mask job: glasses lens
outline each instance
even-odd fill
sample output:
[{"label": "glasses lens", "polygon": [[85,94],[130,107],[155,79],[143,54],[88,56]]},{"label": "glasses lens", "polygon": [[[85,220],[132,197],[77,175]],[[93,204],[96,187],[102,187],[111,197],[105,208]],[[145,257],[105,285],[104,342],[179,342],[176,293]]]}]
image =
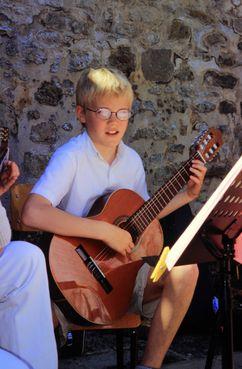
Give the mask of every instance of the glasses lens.
[{"label": "glasses lens", "polygon": [[116,114],[118,119],[121,120],[128,120],[131,116],[131,112],[129,110],[125,109],[123,109],[119,110]]},{"label": "glasses lens", "polygon": [[105,119],[106,120],[110,118],[111,114],[112,114],[110,110],[106,108],[101,108],[97,110],[96,113],[101,119]]}]

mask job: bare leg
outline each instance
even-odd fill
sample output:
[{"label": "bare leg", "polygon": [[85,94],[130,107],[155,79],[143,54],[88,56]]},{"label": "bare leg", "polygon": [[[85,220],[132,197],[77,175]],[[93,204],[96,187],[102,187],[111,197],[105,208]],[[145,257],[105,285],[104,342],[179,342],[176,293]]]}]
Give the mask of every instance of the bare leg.
[{"label": "bare leg", "polygon": [[144,302],[148,302],[161,297],[153,318],[144,355],[141,364],[154,368],[160,368],[166,353],[184,317],[191,302],[195,288],[198,276],[198,269],[196,265],[174,267],[173,269],[163,283],[161,282],[154,284],[148,280],[144,295]]}]

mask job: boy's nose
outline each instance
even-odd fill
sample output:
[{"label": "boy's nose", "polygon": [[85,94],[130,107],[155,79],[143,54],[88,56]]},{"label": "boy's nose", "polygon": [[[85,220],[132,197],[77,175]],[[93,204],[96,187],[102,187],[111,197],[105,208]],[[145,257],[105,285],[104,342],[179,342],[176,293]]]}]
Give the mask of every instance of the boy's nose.
[{"label": "boy's nose", "polygon": [[115,120],[115,121],[118,120],[117,116],[115,112],[112,112],[110,118],[109,117],[108,122],[111,122]]}]

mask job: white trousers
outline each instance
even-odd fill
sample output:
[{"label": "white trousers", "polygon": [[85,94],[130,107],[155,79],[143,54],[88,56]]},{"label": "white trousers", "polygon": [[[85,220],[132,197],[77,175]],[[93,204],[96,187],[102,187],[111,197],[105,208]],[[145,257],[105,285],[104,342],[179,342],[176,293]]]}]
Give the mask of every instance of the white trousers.
[{"label": "white trousers", "polygon": [[3,253],[0,257],[0,346],[12,352],[28,362],[35,369],[57,369],[57,353],[53,327],[51,308],[45,260],[43,253],[39,248],[29,243],[21,241],[15,241],[9,243],[5,248]]}]

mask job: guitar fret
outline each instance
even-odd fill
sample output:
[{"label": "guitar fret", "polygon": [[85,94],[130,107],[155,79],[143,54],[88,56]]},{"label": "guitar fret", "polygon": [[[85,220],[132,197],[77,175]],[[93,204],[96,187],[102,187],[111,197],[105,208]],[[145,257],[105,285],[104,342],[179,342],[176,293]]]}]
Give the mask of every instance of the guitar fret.
[{"label": "guitar fret", "polygon": [[148,200],[128,219],[127,224],[127,229],[133,230],[132,236],[135,232],[135,237],[141,234],[145,229],[150,222],[157,217],[157,216],[166,206],[182,188],[189,180],[190,176],[190,168],[192,164],[193,159],[201,159],[200,157],[201,153],[195,152],[195,154],[186,161],[183,165],[166,184],[155,193],[152,198]]}]

